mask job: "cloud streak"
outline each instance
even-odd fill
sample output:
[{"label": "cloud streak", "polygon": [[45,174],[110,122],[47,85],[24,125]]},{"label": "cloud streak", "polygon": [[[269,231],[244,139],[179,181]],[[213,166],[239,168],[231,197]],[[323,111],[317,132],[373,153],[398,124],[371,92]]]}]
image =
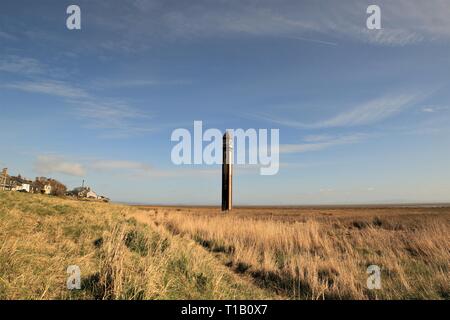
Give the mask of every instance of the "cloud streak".
[{"label": "cloud streak", "polygon": [[357,106],[349,109],[328,119],[313,123],[305,123],[298,121],[284,118],[280,118],[266,113],[260,113],[256,118],[275,123],[283,126],[306,129],[336,128],[339,127],[352,127],[368,125],[383,121],[400,113],[410,106],[419,101],[423,98],[424,94],[398,94],[396,95],[389,95],[368,101]]},{"label": "cloud streak", "polygon": [[97,97],[84,100],[71,100],[70,102],[73,106],[73,115],[80,119],[88,121],[88,128],[95,129],[105,130],[109,132],[101,137],[106,138],[123,138],[138,134],[155,131],[155,127],[150,125],[149,121],[153,118],[151,115],[127,104],[124,102],[116,100],[99,100]]},{"label": "cloud streak", "polygon": [[120,88],[140,88],[144,87],[167,86],[174,86],[191,84],[191,81],[181,80],[169,80],[147,79],[122,79],[117,80],[111,79],[98,79],[93,82],[93,85],[101,89],[111,88],[115,89]]},{"label": "cloud streak", "polygon": [[148,173],[153,171],[153,168],[149,165],[144,163],[132,161],[116,160],[99,160],[93,162],[90,166],[91,169],[105,171],[112,171],[133,170],[146,172]]},{"label": "cloud streak", "polygon": [[50,80],[37,80],[33,81],[28,81],[16,82],[9,84],[5,84],[1,86],[4,88],[13,89],[26,92],[42,94],[49,95],[66,98],[79,98],[77,99],[86,98],[89,96],[87,92],[80,88],[75,87],[68,84],[62,81]]},{"label": "cloud streak", "polygon": [[3,31],[0,31],[0,38],[7,40],[17,40],[17,38],[11,34],[7,33]]},{"label": "cloud streak", "polygon": [[[154,44],[179,40],[188,41],[209,38],[249,37],[294,38],[314,44],[331,46],[345,42],[357,42],[380,46],[403,46],[421,43],[448,43],[450,39],[450,20],[448,16],[450,4],[447,0],[424,1],[420,0],[377,0],[382,12],[382,30],[367,30],[365,22],[367,17],[366,9],[370,2],[357,0],[342,1],[337,5],[326,0],[306,1],[282,0],[275,2],[270,0],[250,1],[217,1],[197,0],[193,3],[157,0],[151,1],[134,0],[123,6],[112,6],[101,2],[90,6],[89,28],[94,31],[83,38],[82,45],[74,48],[76,52],[97,51],[112,51],[128,53],[145,52],[154,48]],[[9,30],[0,31],[0,39],[9,39],[11,31],[28,41],[51,42],[70,47],[70,39],[59,35],[58,31],[32,28],[24,29],[20,23],[8,25]]]},{"label": "cloud streak", "polygon": [[314,142],[309,142],[297,144],[284,144],[280,145],[280,153],[285,154],[290,154],[311,152],[324,150],[333,147],[343,145],[353,144],[358,143],[368,138],[370,135],[362,133],[356,133],[358,134],[342,135],[344,136],[332,137],[330,136],[319,139],[313,139],[313,140],[306,138],[305,141],[312,141]]},{"label": "cloud streak", "polygon": [[177,178],[185,176],[194,176],[192,177],[216,175],[220,174],[220,169],[208,168],[197,168],[193,167],[187,168],[178,168],[169,170],[165,169],[156,168],[147,163],[137,161],[121,160],[95,160],[85,165],[89,170],[114,173],[131,176],[138,179],[152,177],[172,177]]},{"label": "cloud streak", "polygon": [[[136,19],[138,25],[142,27],[144,17],[153,16],[152,25],[156,21],[163,31],[169,36],[186,38],[237,35],[270,36],[291,37],[323,44],[335,44],[335,41],[326,41],[320,38],[324,37],[342,40],[350,40],[385,46],[402,46],[425,41],[450,41],[450,21],[448,17],[450,6],[449,1],[424,1],[398,0],[394,2],[383,0],[377,2],[382,11],[382,30],[372,32],[366,28],[365,21],[367,16],[366,9],[370,3],[357,0],[349,0],[337,5],[321,0],[306,3],[286,0],[275,3],[272,1],[264,0],[257,3],[250,1],[232,1],[213,4],[207,1],[198,1],[195,6],[178,3],[169,7],[165,6],[159,1],[153,1],[149,3],[142,1],[135,1],[131,9],[137,13],[133,17],[135,24],[128,23],[124,25],[136,25]],[[146,31],[134,30],[138,34]],[[139,28],[143,30],[150,30],[147,28]],[[154,16],[156,11],[159,16]]]},{"label": "cloud streak", "polygon": [[[18,81],[0,85],[1,88],[17,90],[29,93],[40,94],[63,98],[66,103],[72,106],[72,115],[81,120],[86,121],[87,128],[107,131],[101,136],[105,138],[124,138],[138,134],[154,131],[155,127],[150,127],[147,122],[153,117],[146,112],[141,111],[135,107],[131,106],[125,102],[117,99],[112,99],[104,98],[93,95],[86,90],[82,88],[72,85],[66,81],[47,79],[32,79],[34,80]],[[10,66],[10,70],[21,70],[23,63],[14,67]]]},{"label": "cloud streak", "polygon": [[220,168],[197,167],[196,166],[184,167],[179,167],[168,169],[157,168],[148,163],[144,162],[129,160],[82,158],[76,158],[69,160],[70,157],[58,154],[46,154],[42,155],[38,155],[34,163],[34,170],[36,174],[43,175],[61,174],[69,176],[80,177],[86,177],[89,175],[102,173],[118,175],[135,179],[146,179],[150,177],[161,178],[171,178],[209,176],[216,176],[220,174]]},{"label": "cloud streak", "polygon": [[86,171],[83,165],[79,163],[68,161],[63,157],[54,155],[40,155],[37,159],[34,166],[35,171],[39,174],[44,175],[53,174],[57,173],[72,176],[76,176],[81,177],[86,175]]},{"label": "cloud streak", "polygon": [[17,74],[33,75],[38,74],[42,74],[45,68],[38,60],[31,58],[23,57],[12,55],[8,55],[0,57],[0,71]]},{"label": "cloud streak", "polygon": [[402,94],[395,96],[387,96],[370,101],[348,111],[329,119],[312,125],[312,127],[316,128],[339,127],[358,126],[372,124],[384,120],[401,112],[413,102],[417,99],[417,95],[413,94]]}]

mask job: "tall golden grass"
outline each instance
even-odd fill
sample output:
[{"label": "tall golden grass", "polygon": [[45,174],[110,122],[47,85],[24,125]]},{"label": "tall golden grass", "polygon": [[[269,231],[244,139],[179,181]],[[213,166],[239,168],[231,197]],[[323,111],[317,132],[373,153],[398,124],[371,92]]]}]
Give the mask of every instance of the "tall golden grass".
[{"label": "tall golden grass", "polygon": [[[45,196],[6,192],[0,192],[0,299],[206,299],[257,299],[277,298],[271,292],[259,288],[249,281],[239,277],[222,265],[209,253],[195,242],[172,235],[161,226],[157,226],[142,211],[127,206],[69,200]],[[68,291],[66,284],[68,276],[66,272],[69,265],[80,266],[82,286],[81,290]]]},{"label": "tall golden grass", "polygon": [[[351,209],[327,210],[261,209],[255,208],[224,215],[207,208],[137,208],[128,206],[61,199],[47,196],[5,192],[0,192],[0,299],[280,299],[449,299],[450,219],[449,209]],[[82,289],[74,291],[66,290],[67,268],[71,265],[79,265],[82,275]],[[367,267],[374,264],[382,269],[380,290],[367,289]]]},{"label": "tall golden grass", "polygon": [[[362,208],[360,214],[356,211],[353,219],[336,217],[316,218],[306,212],[305,217],[300,214],[297,221],[291,217],[285,221],[278,218],[260,217],[256,215],[242,217],[237,214],[217,215],[182,212],[174,210],[164,210],[163,214],[154,214],[156,221],[174,233],[189,237],[223,258],[225,263],[237,272],[252,276],[259,285],[294,299],[449,299],[450,289],[449,263],[450,259],[450,214],[384,215],[380,217],[373,216]],[[377,265],[382,269],[381,280],[382,287],[379,291],[367,289],[367,269],[368,265]]]}]

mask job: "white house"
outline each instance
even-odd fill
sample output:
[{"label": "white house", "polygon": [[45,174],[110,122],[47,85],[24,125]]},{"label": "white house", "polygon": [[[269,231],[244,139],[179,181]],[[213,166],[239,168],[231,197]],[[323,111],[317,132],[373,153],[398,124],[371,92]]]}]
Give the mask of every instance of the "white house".
[{"label": "white house", "polygon": [[97,194],[93,191],[91,190],[87,192],[86,197],[89,198],[93,199],[97,199],[99,198]]},{"label": "white house", "polygon": [[21,191],[28,192],[29,194],[31,186],[31,185],[27,183],[23,183],[23,184],[17,187],[16,191]]},{"label": "white house", "polygon": [[44,194],[49,195],[51,194],[52,189],[51,185],[47,184],[48,185],[45,185],[43,189],[44,193]]},{"label": "white house", "polygon": [[25,184],[20,184],[13,187],[11,187],[11,191],[24,192],[30,192],[30,184],[27,184],[23,183]]}]

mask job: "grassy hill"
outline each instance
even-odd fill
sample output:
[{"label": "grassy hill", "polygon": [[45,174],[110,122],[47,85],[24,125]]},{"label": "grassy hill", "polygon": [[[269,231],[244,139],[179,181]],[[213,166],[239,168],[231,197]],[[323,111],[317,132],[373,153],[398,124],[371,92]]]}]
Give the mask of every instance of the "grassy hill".
[{"label": "grassy hill", "polygon": [[[236,275],[224,266],[207,251],[193,241],[173,235],[151,221],[138,222],[133,216],[140,214],[139,209],[119,205],[68,200],[45,196],[6,192],[0,192],[0,299],[238,299],[255,298],[259,299],[276,298],[275,295],[257,287],[247,280]],[[69,291],[66,286],[67,276],[66,272],[69,265],[78,265],[81,271],[82,289],[78,291]]]}]

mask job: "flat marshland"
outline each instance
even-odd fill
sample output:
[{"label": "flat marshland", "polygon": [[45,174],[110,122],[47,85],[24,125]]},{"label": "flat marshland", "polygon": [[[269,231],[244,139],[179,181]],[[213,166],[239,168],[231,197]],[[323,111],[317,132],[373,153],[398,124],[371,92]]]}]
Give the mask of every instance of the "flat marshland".
[{"label": "flat marshland", "polygon": [[[225,215],[215,208],[161,207],[130,206],[77,201],[27,194],[0,192],[0,298],[7,299],[450,299],[450,208],[445,206],[423,207],[359,207],[239,208]],[[66,290],[67,270],[68,265],[78,265],[81,269],[82,289],[77,291]],[[372,264],[381,268],[381,289],[371,291],[367,287],[367,268]]]},{"label": "flat marshland", "polygon": [[[147,208],[158,224],[163,225],[173,233],[193,239],[214,254],[236,273],[249,276],[260,286],[293,299],[449,299],[450,295],[450,207],[362,207],[272,208],[239,208],[228,214],[222,214],[217,210],[205,208]],[[381,290],[371,290],[367,289],[367,268],[372,264],[381,268]]]}]

